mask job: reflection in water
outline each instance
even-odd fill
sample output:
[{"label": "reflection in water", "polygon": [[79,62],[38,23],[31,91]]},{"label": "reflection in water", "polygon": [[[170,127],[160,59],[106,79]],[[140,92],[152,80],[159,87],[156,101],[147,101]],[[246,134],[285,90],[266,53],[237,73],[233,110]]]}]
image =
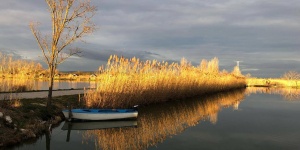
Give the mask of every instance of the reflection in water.
[{"label": "reflection in water", "polygon": [[263,93],[270,94],[278,94],[282,96],[285,100],[300,100],[300,89],[296,88],[283,88],[267,87],[269,88],[263,87],[249,87],[246,89],[246,93],[249,94]]},{"label": "reflection in water", "polygon": [[86,142],[87,140],[95,138],[95,144],[98,149],[145,149],[151,146],[154,146],[159,143],[164,141],[167,138],[180,133],[184,131],[186,128],[197,125],[201,120],[208,120],[214,124],[217,123],[218,116],[218,112],[224,107],[228,107],[232,106],[234,110],[238,109],[239,102],[244,99],[244,90],[239,90],[228,93],[224,93],[218,94],[211,96],[205,97],[198,100],[188,100],[147,106],[139,109],[138,126],[137,128],[113,128],[97,130],[88,130],[83,133],[83,138]]},{"label": "reflection in water", "polygon": [[33,90],[34,88],[34,80],[31,81],[33,82],[31,82],[26,79],[17,79],[19,80],[13,79],[1,79],[0,77],[0,92],[4,92],[19,91],[24,91]]},{"label": "reflection in water", "polygon": [[113,128],[130,127],[137,127],[137,120],[110,120],[106,121],[96,121],[80,122],[82,121],[74,122],[65,122],[62,128],[62,130],[91,130],[100,129]]},{"label": "reflection in water", "polygon": [[[0,77],[0,92],[12,92],[16,91],[20,92],[24,91],[41,90],[48,90],[48,81],[46,80],[42,80],[22,79],[12,79],[14,78],[8,79],[1,79]],[[67,81],[55,80],[54,83],[53,88],[54,90],[61,89],[72,89],[89,88],[93,88],[97,87],[97,82],[93,81]]]}]

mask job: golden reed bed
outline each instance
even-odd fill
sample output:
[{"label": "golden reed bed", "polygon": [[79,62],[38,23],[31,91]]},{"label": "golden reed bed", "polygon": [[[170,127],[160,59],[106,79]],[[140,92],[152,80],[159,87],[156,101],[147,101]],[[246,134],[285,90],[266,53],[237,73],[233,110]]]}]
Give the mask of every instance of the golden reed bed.
[{"label": "golden reed bed", "polygon": [[88,107],[106,108],[125,107],[130,107],[137,104],[147,104],[189,98],[201,95],[245,87],[246,83],[245,78],[232,73],[228,73],[224,71],[220,72],[217,58],[215,58],[210,61],[202,60],[199,66],[194,67],[183,58],[180,63],[159,62],[155,60],[143,62],[136,58],[129,59],[112,55],[109,59],[105,70],[101,70],[102,73],[100,79],[100,83],[97,90],[89,90],[85,92],[84,97]]},{"label": "golden reed bed", "polygon": [[292,80],[271,78],[246,78],[247,86],[252,87],[300,87],[300,80]]}]

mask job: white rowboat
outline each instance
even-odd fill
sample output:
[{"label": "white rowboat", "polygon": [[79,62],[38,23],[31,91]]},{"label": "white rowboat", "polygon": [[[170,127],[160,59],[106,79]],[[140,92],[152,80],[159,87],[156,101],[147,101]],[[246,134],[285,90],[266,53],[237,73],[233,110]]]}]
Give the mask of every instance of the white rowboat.
[{"label": "white rowboat", "polygon": [[109,120],[122,119],[133,118],[137,118],[138,114],[138,111],[135,109],[73,109],[69,110],[64,110],[62,111],[66,119],[71,119],[90,120]]}]

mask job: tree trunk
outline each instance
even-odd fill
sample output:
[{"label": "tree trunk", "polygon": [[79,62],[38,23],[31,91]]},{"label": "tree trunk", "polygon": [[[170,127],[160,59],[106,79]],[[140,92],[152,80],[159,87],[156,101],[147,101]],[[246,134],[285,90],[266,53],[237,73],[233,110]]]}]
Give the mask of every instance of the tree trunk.
[{"label": "tree trunk", "polygon": [[51,110],[52,100],[53,83],[54,81],[54,70],[55,70],[53,66],[51,66],[49,70],[50,70],[49,86],[48,91],[47,107],[48,114]]},{"label": "tree trunk", "polygon": [[46,138],[46,150],[50,150],[51,140],[51,135],[50,131],[46,131],[46,136],[45,134]]},{"label": "tree trunk", "polygon": [[50,77],[49,86],[48,94],[47,105],[47,110],[49,111],[51,108],[52,101],[52,97],[53,83],[53,78]]}]

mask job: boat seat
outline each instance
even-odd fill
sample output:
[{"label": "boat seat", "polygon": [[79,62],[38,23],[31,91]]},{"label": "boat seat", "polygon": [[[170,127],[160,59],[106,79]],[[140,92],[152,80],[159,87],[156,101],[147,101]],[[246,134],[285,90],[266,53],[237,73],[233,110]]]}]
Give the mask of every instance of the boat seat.
[{"label": "boat seat", "polygon": [[118,112],[126,112],[126,110],[125,109],[122,109],[118,110]]},{"label": "boat seat", "polygon": [[83,111],[87,112],[91,112],[91,110],[87,109],[83,109]]}]

